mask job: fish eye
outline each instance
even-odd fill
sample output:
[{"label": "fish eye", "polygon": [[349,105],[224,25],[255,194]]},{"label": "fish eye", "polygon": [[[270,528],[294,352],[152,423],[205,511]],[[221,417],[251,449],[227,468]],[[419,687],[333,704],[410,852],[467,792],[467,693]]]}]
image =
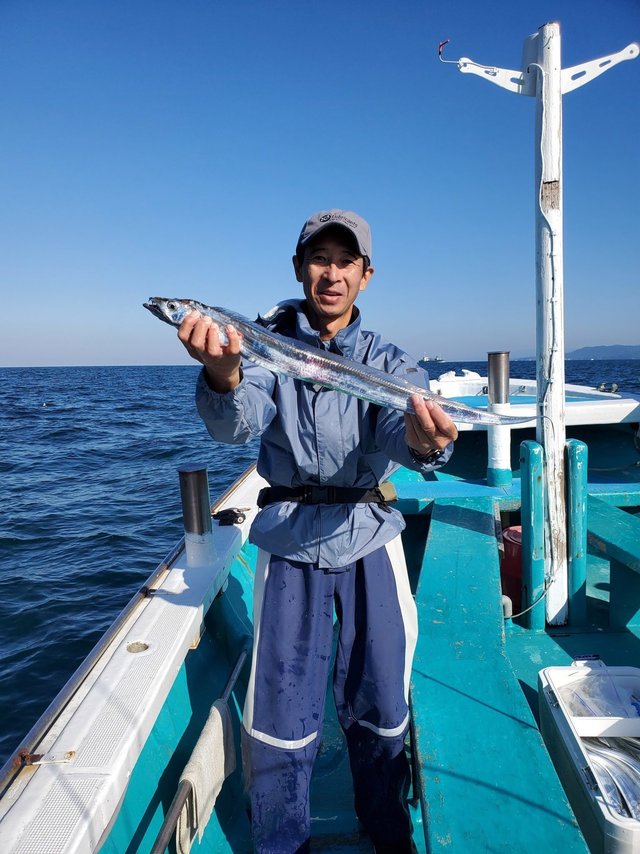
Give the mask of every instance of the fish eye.
[{"label": "fish eye", "polygon": [[178,304],[174,301],[168,301],[166,304],[167,308],[169,311],[173,311],[177,309],[178,308]]}]

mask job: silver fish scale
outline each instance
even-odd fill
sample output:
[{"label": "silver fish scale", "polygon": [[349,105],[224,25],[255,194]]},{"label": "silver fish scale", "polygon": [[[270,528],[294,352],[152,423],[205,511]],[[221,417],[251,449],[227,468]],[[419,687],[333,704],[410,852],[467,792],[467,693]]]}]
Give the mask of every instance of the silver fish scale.
[{"label": "silver fish scale", "polygon": [[435,402],[455,421],[502,425],[508,425],[531,420],[530,416],[523,418],[492,413],[450,400],[414,384],[402,377],[389,374],[362,363],[352,361],[341,356],[314,348],[305,343],[274,333],[236,313],[220,307],[211,307],[194,300],[152,297],[144,304],[157,318],[178,327],[188,312],[194,310],[210,317],[220,326],[221,344],[226,344],[225,326],[232,323],[242,335],[240,348],[242,355],[268,369],[308,383],[328,387],[376,404],[406,412],[415,413],[409,397],[414,393]]},{"label": "silver fish scale", "polygon": [[[418,393],[424,395],[425,389],[411,383],[400,377],[394,377],[395,383],[389,379],[389,375],[368,366],[362,368],[360,363],[350,361],[338,355],[317,350],[300,342],[298,346],[292,346],[288,339],[275,333],[268,333],[251,324],[251,334],[256,336],[257,341],[251,340],[246,329],[248,324],[235,320],[235,324],[243,334],[245,344],[241,345],[241,349],[248,358],[260,358],[277,367],[279,371],[304,381],[321,384],[341,390],[346,386],[363,394],[367,392],[366,383],[370,383],[373,373],[382,389],[386,389],[393,395],[399,395],[398,385],[402,384],[404,391],[408,394]],[[273,352],[272,336],[276,336],[282,345],[282,353]],[[302,352],[305,356],[304,360],[299,359]]]}]

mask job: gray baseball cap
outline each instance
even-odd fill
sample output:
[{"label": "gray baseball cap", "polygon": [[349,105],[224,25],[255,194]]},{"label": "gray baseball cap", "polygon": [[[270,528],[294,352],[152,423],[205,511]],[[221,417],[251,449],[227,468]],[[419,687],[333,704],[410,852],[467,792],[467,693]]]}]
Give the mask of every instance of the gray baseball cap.
[{"label": "gray baseball cap", "polygon": [[331,226],[339,226],[349,231],[354,238],[361,254],[371,260],[371,237],[369,224],[355,212],[338,209],[332,209],[315,213],[305,222],[297,242],[296,251],[307,244],[318,234],[323,230]]}]

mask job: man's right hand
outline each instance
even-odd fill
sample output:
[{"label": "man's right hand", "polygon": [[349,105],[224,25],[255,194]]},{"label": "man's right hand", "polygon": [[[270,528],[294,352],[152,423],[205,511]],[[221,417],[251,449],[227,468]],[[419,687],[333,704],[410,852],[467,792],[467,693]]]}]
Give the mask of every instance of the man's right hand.
[{"label": "man's right hand", "polygon": [[226,325],[225,330],[229,344],[225,346],[220,345],[218,325],[208,316],[192,311],[184,319],[178,330],[178,337],[192,357],[204,365],[209,386],[215,391],[222,393],[230,391],[240,383],[241,379],[240,335],[233,325]]}]

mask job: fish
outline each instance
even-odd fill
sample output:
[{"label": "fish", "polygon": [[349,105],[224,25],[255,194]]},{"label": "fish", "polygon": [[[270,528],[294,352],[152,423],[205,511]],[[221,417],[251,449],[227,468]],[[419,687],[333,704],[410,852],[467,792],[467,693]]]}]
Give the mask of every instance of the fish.
[{"label": "fish", "polygon": [[[605,739],[605,745],[598,744],[599,739],[584,739],[584,744],[588,757],[598,770],[604,766],[618,790],[620,800],[627,813],[636,820],[640,819],[640,764],[630,754],[610,747]],[[615,797],[607,786],[606,793],[611,799],[612,805],[615,804]],[[606,781],[602,780],[604,786],[606,787]],[[615,808],[619,809],[616,803]]]},{"label": "fish", "polygon": [[264,326],[226,308],[212,307],[191,299],[152,297],[142,305],[159,319],[177,328],[192,310],[211,317],[219,327],[220,344],[224,347],[228,342],[224,328],[231,323],[241,335],[240,351],[241,355],[270,371],[288,376],[306,383],[336,390],[380,406],[415,414],[410,395],[416,394],[437,404],[455,422],[466,422],[490,425],[510,425],[532,420],[531,416],[521,417],[493,413],[452,400],[412,383],[403,377],[391,374],[268,330]]},{"label": "fish", "polygon": [[602,760],[587,751],[593,772],[603,797],[607,804],[616,812],[620,815],[626,817],[630,817],[631,813],[627,808],[615,779],[615,769],[611,770],[609,766]]}]

